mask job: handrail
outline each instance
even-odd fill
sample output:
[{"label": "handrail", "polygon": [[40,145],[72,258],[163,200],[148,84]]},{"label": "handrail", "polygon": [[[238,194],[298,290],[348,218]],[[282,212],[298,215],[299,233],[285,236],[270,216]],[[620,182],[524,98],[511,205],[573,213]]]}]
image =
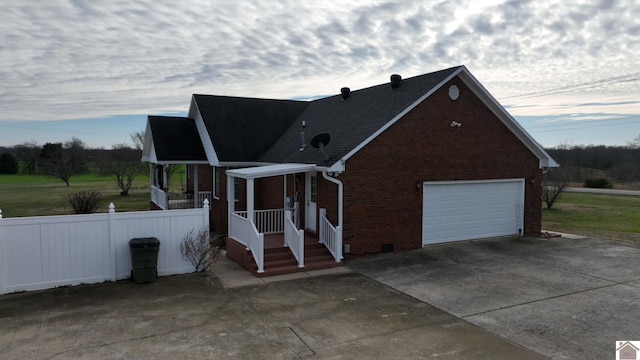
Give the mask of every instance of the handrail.
[{"label": "handrail", "polygon": [[150,193],[151,201],[164,210],[168,210],[168,200],[167,193],[163,191],[163,190],[152,185],[150,187]]},{"label": "handrail", "polygon": [[285,241],[284,245],[289,248],[293,255],[296,259],[298,263],[298,267],[300,268],[304,267],[304,230],[298,230],[298,229],[292,219],[292,212],[286,209],[285,214],[285,223],[284,225],[285,229],[284,233]]},{"label": "handrail", "polygon": [[325,246],[333,256],[336,262],[340,262],[343,258],[342,253],[342,232],[340,226],[334,227],[331,223],[326,216],[326,209],[320,209],[319,242],[323,243]]},{"label": "handrail", "polygon": [[252,221],[238,214],[232,213],[230,216],[230,225],[228,231],[228,236],[242,244],[250,250],[256,262],[258,268],[257,273],[264,273],[264,234],[259,233]]}]

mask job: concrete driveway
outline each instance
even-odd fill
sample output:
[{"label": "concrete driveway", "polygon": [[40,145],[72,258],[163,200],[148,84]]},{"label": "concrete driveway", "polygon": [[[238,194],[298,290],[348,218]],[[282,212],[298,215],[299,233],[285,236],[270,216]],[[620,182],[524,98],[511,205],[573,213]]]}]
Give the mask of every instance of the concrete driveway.
[{"label": "concrete driveway", "polygon": [[373,258],[356,260],[349,263],[351,268],[371,278],[423,301],[533,351],[552,359],[615,359],[616,340],[640,340],[640,246],[593,239],[560,237],[547,240],[534,238],[473,241],[433,246],[411,252],[390,254]]},{"label": "concrete driveway", "polygon": [[[543,357],[434,307],[356,273],[327,275],[307,274],[302,278],[285,277],[242,287],[226,287],[212,272],[159,278],[154,284],[137,284],[128,281],[63,288],[53,290],[0,296],[0,359],[281,359],[423,359],[427,358],[464,359],[524,359],[539,360]],[[242,277],[242,269],[226,269],[228,278]]]}]

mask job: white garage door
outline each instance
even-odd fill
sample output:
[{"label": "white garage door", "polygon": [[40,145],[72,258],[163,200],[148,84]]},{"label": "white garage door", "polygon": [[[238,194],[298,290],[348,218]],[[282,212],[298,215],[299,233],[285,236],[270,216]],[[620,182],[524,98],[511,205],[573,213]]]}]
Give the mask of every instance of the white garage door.
[{"label": "white garage door", "polygon": [[434,182],[424,182],[423,187],[423,245],[463,240],[518,234],[523,223],[524,179],[509,179],[507,180],[470,181]]}]

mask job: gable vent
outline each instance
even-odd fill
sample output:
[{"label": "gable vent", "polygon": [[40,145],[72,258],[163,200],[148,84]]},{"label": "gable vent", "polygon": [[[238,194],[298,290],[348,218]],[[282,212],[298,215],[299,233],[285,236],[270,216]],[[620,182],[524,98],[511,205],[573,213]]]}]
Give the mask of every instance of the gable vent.
[{"label": "gable vent", "polygon": [[392,90],[398,88],[401,84],[402,79],[401,75],[397,74],[392,74],[390,77]]},{"label": "gable vent", "polygon": [[347,99],[350,95],[350,88],[346,87],[344,87],[340,89],[342,97],[343,100]]}]

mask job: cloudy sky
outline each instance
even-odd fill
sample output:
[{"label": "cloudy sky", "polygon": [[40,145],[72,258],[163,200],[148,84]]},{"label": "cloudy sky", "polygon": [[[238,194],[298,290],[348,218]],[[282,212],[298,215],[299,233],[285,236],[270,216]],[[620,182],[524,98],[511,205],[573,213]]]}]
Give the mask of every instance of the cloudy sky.
[{"label": "cloudy sky", "polygon": [[343,85],[355,89],[386,82],[392,72],[407,77],[464,64],[476,77],[543,146],[590,144],[623,145],[640,135],[640,8],[639,0],[603,1],[500,1],[478,0],[438,1],[398,1],[354,0],[350,1],[168,0],[0,0],[0,146],[9,146],[33,140],[41,144],[78,137],[94,148],[129,141],[129,133],[143,129],[147,115],[186,114],[192,93],[292,99],[302,99],[335,94]]}]

